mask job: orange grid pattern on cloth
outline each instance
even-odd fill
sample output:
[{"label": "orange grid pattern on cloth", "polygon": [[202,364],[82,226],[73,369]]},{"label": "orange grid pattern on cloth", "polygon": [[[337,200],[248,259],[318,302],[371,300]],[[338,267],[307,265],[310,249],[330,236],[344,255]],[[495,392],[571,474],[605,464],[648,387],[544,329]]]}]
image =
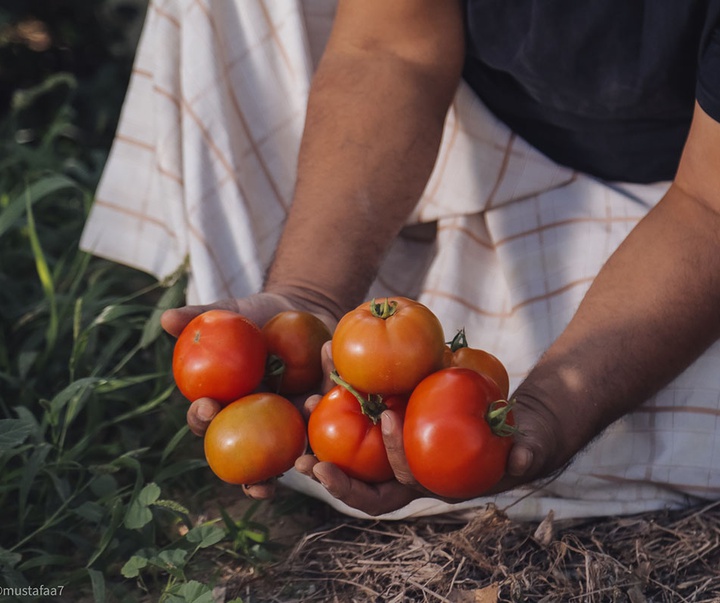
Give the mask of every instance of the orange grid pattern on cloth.
[{"label": "orange grid pattern on cloth", "polygon": [[[191,303],[208,303],[227,296],[243,296],[259,290],[291,202],[309,84],[332,24],[335,0],[152,0],[150,5],[119,127],[80,246],[90,252],[165,277],[189,259]],[[467,87],[461,84],[448,116],[437,163],[423,195],[408,223],[435,223],[436,235],[432,242],[411,236],[412,228],[396,240],[368,296],[400,294],[418,298],[436,312],[449,336],[464,326],[471,342],[503,359],[515,387],[569,320],[601,265],[668,187],[667,183],[645,186],[601,182],[555,164],[495,120]],[[540,486],[452,505],[422,498],[383,518],[393,519],[471,509],[492,501],[519,518],[540,519],[552,508],[558,518],[635,513],[720,495],[720,346],[715,345],[663,391],[609,428],[556,479]],[[365,516],[330,497],[321,486],[291,470],[281,479],[285,484],[324,500],[349,515]]]}]

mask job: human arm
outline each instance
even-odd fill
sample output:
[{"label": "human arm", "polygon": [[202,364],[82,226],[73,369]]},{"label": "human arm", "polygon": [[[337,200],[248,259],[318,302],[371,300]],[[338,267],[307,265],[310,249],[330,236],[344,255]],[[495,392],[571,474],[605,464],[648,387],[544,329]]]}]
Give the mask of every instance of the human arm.
[{"label": "human arm", "polygon": [[[164,329],[176,336],[196,314],[216,306],[240,312],[261,325],[279,310],[294,308],[318,313],[330,327],[342,314],[362,301],[388,248],[416,204],[429,177],[438,151],[445,116],[459,81],[464,51],[462,24],[458,0],[366,0],[359,2],[340,0],[332,34],[312,84],[298,165],[296,190],[285,227],[262,293],[247,298],[170,310],[163,315]],[[194,432],[201,435],[220,406],[206,398],[189,406],[188,422]]]},{"label": "human arm", "polygon": [[512,452],[511,472],[529,477],[544,475],[561,467],[611,422],[636,408],[675,377],[720,336],[720,138],[720,125],[696,105],[693,122],[674,181],[662,200],[640,222],[602,268],[566,330],[549,349],[518,390],[520,428],[529,431],[528,450]]},{"label": "human arm", "polygon": [[311,86],[306,122],[299,156],[298,175],[292,207],[264,289],[313,301],[338,317],[362,301],[388,248],[414,208],[428,180],[437,155],[445,117],[460,78],[464,52],[462,21],[457,0],[401,0],[393,1],[340,1],[331,36]]},{"label": "human arm", "polygon": [[[636,408],[675,377],[720,336],[720,130],[720,126],[698,106],[675,180],[663,199],[641,221],[603,267],[565,331],[553,343],[513,396],[517,399],[515,414],[520,431],[510,454],[507,476],[488,494],[502,491],[549,475],[558,470],[613,421]],[[358,483],[327,464],[313,466],[313,461],[303,456],[301,470],[307,472],[309,465],[333,495],[350,505],[373,514],[387,513],[421,495],[409,471],[403,454],[401,430],[397,418],[388,415],[386,445],[399,481],[376,485]]]}]

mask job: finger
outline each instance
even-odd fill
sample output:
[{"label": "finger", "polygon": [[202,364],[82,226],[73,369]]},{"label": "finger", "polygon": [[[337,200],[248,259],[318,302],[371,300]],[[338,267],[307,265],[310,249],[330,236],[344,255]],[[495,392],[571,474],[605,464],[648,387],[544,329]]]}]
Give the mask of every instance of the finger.
[{"label": "finger", "polygon": [[350,506],[374,517],[401,508],[420,495],[417,491],[393,480],[379,484],[370,484],[351,478],[336,466],[331,463],[319,462],[313,466],[313,474],[332,496]]},{"label": "finger", "polygon": [[332,357],[332,340],[331,340],[324,343],[321,350],[321,356],[323,371],[323,381],[321,387],[321,392],[328,392],[336,384],[331,380],[330,375],[335,368]]},{"label": "finger", "polygon": [[322,398],[322,396],[316,394],[308,397],[303,404],[302,411],[305,418],[307,420],[312,412],[317,406]]},{"label": "finger", "polygon": [[243,492],[250,498],[258,500],[264,500],[272,498],[274,496],[276,489],[276,484],[275,480],[268,480],[270,481],[260,482],[255,484],[245,485],[242,486]]},{"label": "finger", "polygon": [[295,460],[294,468],[300,473],[317,481],[317,479],[313,471],[314,467],[319,463],[318,459],[312,454],[307,454],[299,457]]},{"label": "finger", "polygon": [[[232,299],[224,299],[208,305],[191,305],[165,310],[161,316],[161,326],[171,335],[177,337],[192,319],[201,314],[209,310],[218,309],[242,313],[238,300]],[[248,306],[252,309],[252,303],[248,302]],[[255,317],[248,316],[252,321]],[[245,312],[245,314],[250,314],[250,312]]]},{"label": "finger", "polygon": [[161,316],[161,325],[166,332],[175,337],[177,337],[192,319],[209,309],[209,306],[184,306],[184,307],[169,309],[163,312]]},{"label": "finger", "polygon": [[218,402],[209,398],[200,398],[192,403],[188,409],[187,414],[187,422],[190,429],[195,435],[203,437],[211,421],[222,409],[222,405]]},{"label": "finger", "polygon": [[397,412],[389,410],[385,410],[381,415],[381,427],[383,440],[391,467],[392,467],[397,481],[404,485],[416,486],[417,483],[411,471],[405,455],[402,436],[402,422]]}]

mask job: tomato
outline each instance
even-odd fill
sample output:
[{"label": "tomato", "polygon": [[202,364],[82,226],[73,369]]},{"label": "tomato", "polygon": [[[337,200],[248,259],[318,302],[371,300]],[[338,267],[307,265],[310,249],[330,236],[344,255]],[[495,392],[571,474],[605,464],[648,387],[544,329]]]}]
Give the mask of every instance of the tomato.
[{"label": "tomato", "polygon": [[224,407],[211,421],[204,438],[204,448],[207,461],[213,472],[221,479],[232,484],[253,484],[278,476],[292,467],[296,459],[304,453],[306,446],[305,422],[299,410],[287,399],[272,393],[255,393],[241,398]]},{"label": "tomato", "polygon": [[403,429],[404,450],[411,472],[420,484],[439,496],[462,499],[480,496],[499,481],[504,474],[510,449],[512,445],[513,421],[510,404],[502,398],[499,388],[491,379],[470,369],[462,368],[447,368],[434,373],[422,381],[411,394],[408,402]]},{"label": "tomato", "polygon": [[344,380],[361,391],[387,395],[409,393],[425,377],[442,366],[445,347],[443,329],[437,317],[423,304],[403,297],[391,297],[382,302],[366,302],[343,316],[337,326],[332,339],[332,354],[335,367]]},{"label": "tomato", "polygon": [[269,355],[266,376],[268,383],[273,391],[286,395],[293,395],[310,392],[319,386],[323,376],[321,360],[321,349],[323,344],[331,339],[330,329],[318,318],[309,312],[297,311],[285,311],[278,314],[268,321],[262,329]]},{"label": "tomato", "polygon": [[[308,424],[308,438],[310,446],[318,460],[330,462],[342,469],[350,477],[371,483],[383,482],[393,479],[394,473],[389,463],[381,432],[380,415],[387,407],[403,414],[407,399],[402,396],[391,396],[384,398],[377,396],[364,396],[358,392],[353,393],[344,385],[335,385],[320,401],[311,414]],[[358,400],[358,395],[365,400]]]},{"label": "tomato", "polygon": [[469,347],[464,330],[460,330],[447,349],[445,356],[444,366],[469,368],[490,378],[499,386],[501,393],[506,399],[509,395],[509,378],[506,368],[498,358],[484,350]]},{"label": "tomato", "polygon": [[261,330],[249,320],[239,314],[224,310],[210,310],[196,317],[187,325],[178,338],[174,350],[172,366],[175,380],[182,394],[191,401],[204,397],[212,398],[224,405],[253,391],[260,383],[264,375],[266,358],[266,345]]}]

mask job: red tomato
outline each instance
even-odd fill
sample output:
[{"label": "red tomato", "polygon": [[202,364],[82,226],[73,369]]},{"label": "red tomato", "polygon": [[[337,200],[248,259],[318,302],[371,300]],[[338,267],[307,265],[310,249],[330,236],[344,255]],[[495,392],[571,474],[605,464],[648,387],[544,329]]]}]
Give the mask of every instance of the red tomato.
[{"label": "red tomato", "polygon": [[468,368],[486,376],[493,380],[499,387],[502,394],[506,399],[509,395],[509,377],[506,368],[498,358],[484,350],[469,347],[466,338],[464,330],[460,330],[446,350],[444,366]]},{"label": "red tomato", "polygon": [[415,301],[402,297],[391,297],[382,302],[370,301],[359,306],[342,317],[336,328],[332,341],[332,354],[335,367],[343,379],[359,390],[386,395],[409,393],[425,377],[442,366],[445,347],[443,329],[437,317],[425,306]]},{"label": "red tomato", "polygon": [[176,383],[184,396],[192,401],[202,397],[213,398],[224,405],[253,391],[260,383],[264,375],[266,358],[266,346],[261,330],[248,319],[236,313],[223,310],[210,310],[196,317],[187,325],[178,338],[174,350],[172,367]]},{"label": "red tomato", "polygon": [[211,469],[220,479],[233,484],[251,484],[271,479],[290,469],[297,458],[304,453],[306,446],[305,422],[299,410],[287,399],[273,393],[255,393],[235,401],[223,408],[211,421],[204,438],[205,455]]},{"label": "red tomato", "polygon": [[504,401],[497,385],[486,376],[465,368],[447,368],[430,375],[416,387],[409,399],[403,429],[403,438],[406,457],[411,471],[419,483],[434,493],[444,497],[466,499],[479,496],[499,481],[504,474],[512,442],[513,420],[508,401]]},{"label": "red tomato", "polygon": [[393,479],[394,473],[389,463],[381,432],[380,415],[386,407],[403,413],[407,398],[399,396],[390,396],[379,401],[377,395],[365,400],[366,407],[365,412],[355,394],[342,385],[335,385],[321,400],[310,416],[308,424],[308,437],[310,446],[317,459],[335,464],[349,476],[366,482],[375,483],[387,481]]},{"label": "red tomato", "polygon": [[284,395],[294,395],[310,392],[321,384],[323,374],[321,360],[321,349],[323,344],[331,339],[330,329],[318,318],[309,312],[297,311],[286,311],[278,314],[268,321],[262,329],[269,353],[266,379],[272,390]]}]

